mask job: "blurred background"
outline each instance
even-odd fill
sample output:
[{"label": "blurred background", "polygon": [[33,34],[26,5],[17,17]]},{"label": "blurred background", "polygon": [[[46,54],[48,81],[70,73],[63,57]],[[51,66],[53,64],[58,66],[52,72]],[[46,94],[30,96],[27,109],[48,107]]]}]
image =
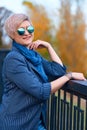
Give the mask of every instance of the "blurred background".
[{"label": "blurred background", "polygon": [[[72,71],[83,72],[87,78],[87,8],[87,0],[0,0],[0,49],[11,49],[11,40],[7,35],[4,28],[4,23],[7,18],[8,17],[14,13],[24,13],[28,15],[32,21],[33,24],[35,28],[35,36],[34,40],[39,39],[44,40],[50,42],[54,48],[58,55],[59,55],[63,62],[67,67],[68,71]],[[43,49],[44,50],[38,50],[43,56],[49,59],[49,54],[48,56],[47,50]]]}]

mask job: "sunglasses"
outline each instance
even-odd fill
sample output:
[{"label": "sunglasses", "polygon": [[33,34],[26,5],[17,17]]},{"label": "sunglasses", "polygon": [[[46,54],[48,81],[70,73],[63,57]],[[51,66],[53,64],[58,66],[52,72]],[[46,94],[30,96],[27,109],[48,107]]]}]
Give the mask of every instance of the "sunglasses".
[{"label": "sunglasses", "polygon": [[22,27],[17,30],[18,34],[20,35],[24,35],[25,34],[25,30],[29,31],[28,32],[29,34],[30,32],[30,34],[34,32],[34,27],[31,25],[26,28],[26,29]]}]

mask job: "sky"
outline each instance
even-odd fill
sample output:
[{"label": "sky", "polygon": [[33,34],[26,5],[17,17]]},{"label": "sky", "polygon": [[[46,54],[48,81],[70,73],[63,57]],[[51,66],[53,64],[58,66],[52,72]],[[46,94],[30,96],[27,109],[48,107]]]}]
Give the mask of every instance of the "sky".
[{"label": "sky", "polygon": [[[58,18],[54,16],[56,16],[56,12],[58,15],[58,10],[57,10],[59,6],[59,2],[58,1],[60,0],[26,0],[27,1],[34,2],[36,4],[43,5],[44,6],[46,10],[49,15],[49,16],[53,22],[53,23],[56,27],[56,21],[58,21]],[[25,5],[24,7],[22,3],[24,0],[0,0],[0,7],[5,7],[10,10],[16,13],[26,13],[27,12],[26,9]]]},{"label": "sky", "polygon": [[[0,7],[3,6],[15,12],[24,12],[25,10],[25,8],[22,4],[22,3],[24,0],[0,0]],[[59,6],[60,6],[60,2],[59,1],[61,0],[25,0],[27,1],[33,2],[37,4],[41,4],[44,5],[44,8],[45,6],[48,11],[51,11],[52,14],[52,11],[56,11]],[[87,0],[80,0],[83,7],[84,12],[86,12],[87,14]],[[76,0],[73,0],[73,4],[74,2]],[[75,8],[75,5],[74,6]]]},{"label": "sky", "polygon": [[20,12],[24,12],[25,9],[24,8],[22,5],[22,1],[24,0],[0,0],[0,7],[3,7],[1,6],[5,7],[10,10],[17,13]]},{"label": "sky", "polygon": [[[22,4],[23,0],[0,0],[0,7],[3,6],[15,12],[24,12],[25,10],[25,8]],[[59,4],[56,3],[59,3],[58,0],[55,0],[55,3],[54,0],[27,0],[25,1],[35,2],[33,3],[44,5],[42,6],[47,7],[45,8],[49,10],[47,11],[51,10],[55,11],[58,7]]]},{"label": "sky", "polygon": [[[43,5],[46,9],[50,17],[56,25],[56,21],[59,19],[56,17],[55,17],[57,13],[58,15],[58,10],[57,10],[60,6],[60,5],[59,1],[61,0],[27,0],[25,1],[35,2],[33,3],[37,4],[41,5],[39,4]],[[22,3],[24,0],[0,0],[0,7],[3,7],[1,6],[5,7],[10,10],[17,13],[22,13],[20,12],[25,13],[27,12],[26,9],[25,5],[24,7]],[[87,22],[87,0],[81,0],[81,2],[85,16],[86,24]],[[72,9],[74,13],[75,8],[75,5],[73,4],[74,5]]]}]

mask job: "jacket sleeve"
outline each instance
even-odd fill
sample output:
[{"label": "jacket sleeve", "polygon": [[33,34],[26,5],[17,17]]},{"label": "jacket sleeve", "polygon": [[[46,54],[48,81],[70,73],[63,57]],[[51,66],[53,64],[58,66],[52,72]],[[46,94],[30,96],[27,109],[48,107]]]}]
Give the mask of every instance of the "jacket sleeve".
[{"label": "jacket sleeve", "polygon": [[11,56],[5,60],[6,75],[10,82],[14,83],[18,87],[24,91],[39,99],[44,100],[48,99],[50,95],[51,87],[50,83],[49,82],[47,83],[43,83],[39,80],[38,76],[37,76],[30,71],[28,67],[27,69],[27,65],[25,60],[23,56],[13,56],[15,55]]},{"label": "jacket sleeve", "polygon": [[56,79],[66,74],[66,66],[64,65],[62,66],[56,62],[52,61],[49,61],[43,58],[42,59],[42,63],[46,74],[47,74],[49,81],[55,80]]}]

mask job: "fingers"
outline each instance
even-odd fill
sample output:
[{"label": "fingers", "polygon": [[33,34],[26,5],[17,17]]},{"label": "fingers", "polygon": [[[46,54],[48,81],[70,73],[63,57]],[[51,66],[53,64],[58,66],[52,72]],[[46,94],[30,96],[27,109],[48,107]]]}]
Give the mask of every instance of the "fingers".
[{"label": "fingers", "polygon": [[48,43],[44,41],[38,40],[36,41],[35,41],[29,44],[29,48],[32,49],[37,50],[35,49],[47,47]]},{"label": "fingers", "polygon": [[72,77],[73,79],[82,80],[86,80],[86,79],[83,74],[83,73],[72,72]]},{"label": "fingers", "polygon": [[29,49],[34,49],[35,51],[38,47],[40,43],[38,42],[39,41],[35,42],[29,44]]}]

